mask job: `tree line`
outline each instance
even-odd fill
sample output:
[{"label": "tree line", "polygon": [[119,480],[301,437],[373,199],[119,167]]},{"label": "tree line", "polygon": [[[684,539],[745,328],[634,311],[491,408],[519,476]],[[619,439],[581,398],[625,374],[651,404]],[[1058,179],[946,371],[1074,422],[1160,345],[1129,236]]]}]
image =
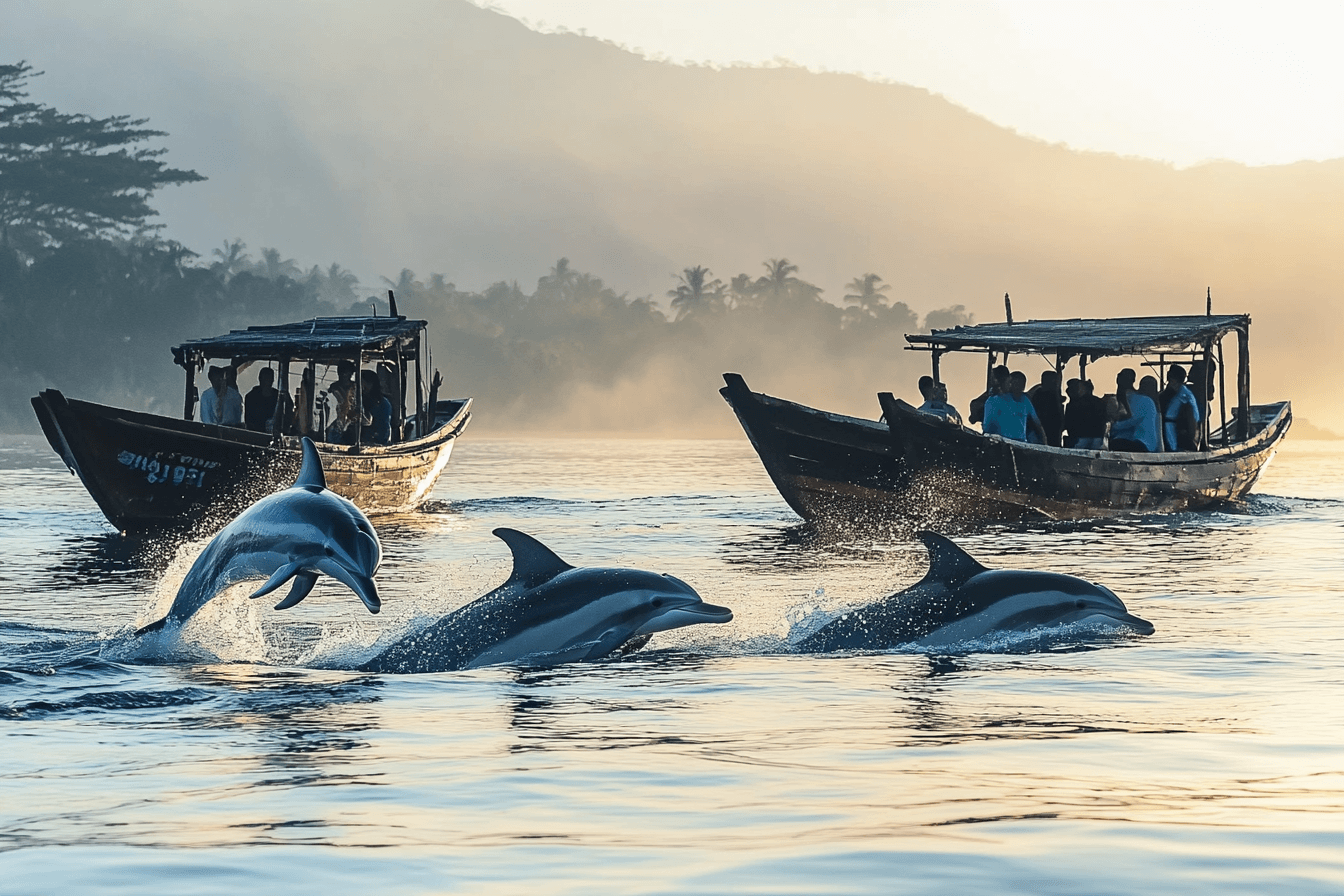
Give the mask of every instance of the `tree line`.
[{"label": "tree line", "polygon": [[843,306],[829,301],[786,257],[766,259],[759,274],[740,273],[723,282],[704,266],[685,267],[662,298],[623,294],[562,258],[527,292],[515,281],[500,281],[480,291],[461,289],[440,273],[421,279],[409,269],[373,290],[337,263],[305,269],[273,247],[253,258],[241,238],[225,242],[205,257],[161,234],[150,201],[156,189],[205,179],[197,172],[170,168],[161,160],[165,151],[144,145],[165,135],[126,115],[100,119],[60,112],[27,99],[27,82],[38,74],[23,63],[0,66],[0,320],[0,363],[6,382],[0,393],[0,427],[33,430],[29,397],[51,386],[77,397],[168,414],[181,412],[181,372],[170,362],[169,346],[236,328],[332,315],[386,313],[385,289],[395,290],[401,314],[428,319],[435,360],[447,382],[445,394],[476,396],[479,420],[502,429],[554,431],[556,427],[692,433],[721,420],[725,408],[714,393],[720,372],[731,369],[779,383],[802,379],[818,389],[918,375],[899,350],[904,333],[970,321],[960,306],[917,314],[881,276],[865,271],[848,283]]}]

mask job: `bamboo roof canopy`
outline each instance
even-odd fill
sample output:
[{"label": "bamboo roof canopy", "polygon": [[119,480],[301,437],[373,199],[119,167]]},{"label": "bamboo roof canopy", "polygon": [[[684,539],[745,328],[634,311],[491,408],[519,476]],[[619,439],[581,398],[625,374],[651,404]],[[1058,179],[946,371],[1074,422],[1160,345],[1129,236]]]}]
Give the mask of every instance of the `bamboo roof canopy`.
[{"label": "bamboo roof canopy", "polygon": [[1151,353],[1181,353],[1201,348],[1231,332],[1248,333],[1250,315],[1188,315],[1097,319],[1035,320],[1014,323],[998,322],[935,330],[928,334],[907,334],[908,349],[938,352],[964,350],[1053,353],[1061,356],[1086,355],[1094,357]]},{"label": "bamboo roof canopy", "polygon": [[404,351],[415,348],[419,334],[428,326],[425,320],[409,320],[403,317],[345,317],[317,318],[301,322],[270,326],[255,326],[218,336],[188,341],[172,348],[175,363],[186,367],[192,358],[336,358],[353,357],[356,352],[388,352],[400,345]]}]

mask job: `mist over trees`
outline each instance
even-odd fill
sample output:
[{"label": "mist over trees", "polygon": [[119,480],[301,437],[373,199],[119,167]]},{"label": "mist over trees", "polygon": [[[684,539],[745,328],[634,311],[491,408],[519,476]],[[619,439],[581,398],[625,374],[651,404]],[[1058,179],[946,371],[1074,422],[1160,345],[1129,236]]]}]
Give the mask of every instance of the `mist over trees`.
[{"label": "mist over trees", "polygon": [[[205,179],[194,171],[169,168],[146,142],[166,135],[127,115],[101,118],[64,113],[27,100],[27,81],[37,74],[23,63],[0,66],[0,344],[0,425],[9,430],[36,428],[27,399],[43,388],[57,387],[76,397],[172,415],[181,409],[181,372],[170,363],[169,346],[236,328],[335,315],[388,313],[384,287],[396,290],[400,312],[429,320],[434,361],[447,380],[445,393],[478,398],[478,425],[509,431],[615,431],[696,435],[733,432],[732,418],[716,394],[720,373],[729,369],[764,379],[777,391],[827,384],[866,395],[918,374],[898,350],[902,334],[917,329],[921,320],[881,275],[863,272],[848,285],[847,309],[833,303],[785,256],[765,259],[756,273],[738,272],[726,282],[696,264],[675,275],[666,307],[652,296],[630,297],[561,257],[529,293],[513,281],[500,281],[479,292],[460,289],[442,273],[419,279],[410,269],[372,289],[337,262],[305,269],[277,247],[262,247],[254,258],[243,239],[225,240],[206,257],[160,234],[150,201],[156,189]],[[928,311],[925,320],[952,326],[970,319],[961,307]]]}]

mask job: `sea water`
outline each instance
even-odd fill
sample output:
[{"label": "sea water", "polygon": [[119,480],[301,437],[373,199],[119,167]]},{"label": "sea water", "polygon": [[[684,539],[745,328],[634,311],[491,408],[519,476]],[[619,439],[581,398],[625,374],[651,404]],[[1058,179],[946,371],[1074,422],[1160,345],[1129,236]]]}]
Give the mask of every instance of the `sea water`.
[{"label": "sea water", "polygon": [[[956,537],[984,565],[1068,572],[1109,586],[1157,633],[1101,640],[1082,632],[1048,631],[929,652],[799,655],[791,644],[830,617],[913,584],[924,572],[924,551],[904,533],[818,531],[802,524],[779,498],[746,441],[514,440],[464,437],[427,512],[381,520],[383,614],[370,616],[351,592],[325,579],[303,604],[282,613],[234,588],[207,607],[172,651],[150,651],[127,634],[163,611],[200,545],[116,535],[41,438],[0,438],[0,893],[857,893],[1344,893],[1344,447],[1289,440],[1248,501],[1213,512],[1076,524],[992,526]],[[574,565],[629,565],[675,575],[736,614],[733,623],[659,633],[642,652],[598,663],[398,676],[347,671],[369,645],[438,617],[499,584],[509,574],[509,551],[490,531],[502,525],[532,533]]]}]

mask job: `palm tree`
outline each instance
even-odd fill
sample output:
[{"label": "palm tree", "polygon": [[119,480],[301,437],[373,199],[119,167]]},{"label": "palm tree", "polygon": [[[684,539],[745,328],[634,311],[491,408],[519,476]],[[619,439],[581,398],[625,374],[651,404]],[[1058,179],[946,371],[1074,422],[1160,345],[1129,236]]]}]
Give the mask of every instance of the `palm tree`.
[{"label": "palm tree", "polygon": [[756,281],[755,290],[773,305],[787,304],[796,307],[819,301],[821,289],[793,275],[798,271],[798,266],[790,263],[786,258],[768,259],[764,264],[767,274]]},{"label": "palm tree", "polygon": [[224,240],[223,249],[215,248],[212,254],[219,260],[211,265],[212,270],[217,271],[226,283],[234,274],[247,269],[250,265],[250,259],[245,250],[247,245],[240,239]]},{"label": "palm tree", "polygon": [[561,257],[549,274],[539,279],[537,293],[551,293],[557,296],[568,295],[569,289],[580,276],[578,272],[570,268],[569,258]]},{"label": "palm tree", "polygon": [[852,291],[845,296],[847,303],[858,305],[861,310],[871,315],[876,313],[877,309],[887,307],[887,298],[881,294],[890,289],[890,284],[882,283],[883,278],[873,273],[867,273],[860,277],[854,279],[845,287]]},{"label": "palm tree", "polygon": [[773,299],[777,300],[789,294],[794,286],[803,282],[793,275],[798,270],[798,266],[792,264],[785,258],[769,259],[763,263],[768,273],[757,282],[758,289]]},{"label": "palm tree", "polygon": [[680,283],[673,289],[668,291],[672,307],[676,312],[677,322],[688,316],[724,310],[724,284],[718,279],[706,282],[712,271],[701,266],[684,269],[682,275],[676,275]]},{"label": "palm tree", "polygon": [[261,253],[261,258],[253,268],[254,272],[264,278],[272,281],[284,278],[295,279],[302,273],[294,259],[282,259],[280,251],[275,248],[262,248]]}]

